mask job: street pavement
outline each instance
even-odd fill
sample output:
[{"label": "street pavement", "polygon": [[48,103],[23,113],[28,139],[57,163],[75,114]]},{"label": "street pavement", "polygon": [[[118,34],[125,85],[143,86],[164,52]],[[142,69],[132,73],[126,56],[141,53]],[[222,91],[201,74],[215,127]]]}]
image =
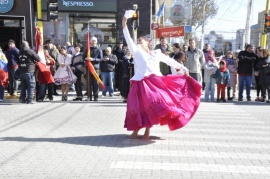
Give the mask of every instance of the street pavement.
[{"label": "street pavement", "polygon": [[[75,93],[70,93],[69,101],[63,103],[58,95],[52,103],[48,101],[34,104],[21,104],[14,100],[7,100],[0,104],[0,179],[105,179],[109,178],[122,179],[213,179],[223,178],[228,179],[251,179],[270,178],[270,104],[251,101],[219,103],[213,102],[202,102],[197,112],[189,124],[180,130],[170,131],[167,126],[154,126],[151,130],[151,136],[150,140],[130,139],[130,132],[123,129],[126,105],[119,96],[100,98],[99,102],[73,102],[71,98],[75,97]],[[139,131],[140,137],[144,131]],[[252,90],[252,97],[256,92]]]}]

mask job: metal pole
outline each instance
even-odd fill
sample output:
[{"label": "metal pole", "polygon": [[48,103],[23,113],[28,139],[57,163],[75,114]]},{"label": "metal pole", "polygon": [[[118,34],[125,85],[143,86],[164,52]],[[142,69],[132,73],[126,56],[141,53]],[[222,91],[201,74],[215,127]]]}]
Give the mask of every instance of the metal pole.
[{"label": "metal pole", "polygon": [[153,39],[151,25],[153,20],[152,19],[152,8],[153,4],[152,6],[152,0],[150,0],[150,35],[151,39]]},{"label": "metal pole", "polygon": [[205,12],[206,4],[214,0],[210,0],[206,2],[205,2],[203,6],[203,17],[202,28],[201,43],[201,49],[203,49],[204,45],[204,33],[205,19]]},{"label": "metal pole", "polygon": [[252,4],[252,0],[249,0],[248,4],[247,15],[246,25],[245,32],[245,44],[249,44],[250,42],[250,19]]},{"label": "metal pole", "polygon": [[[87,73],[87,100],[92,101],[92,91],[91,78],[91,74],[88,68]],[[88,30],[88,36],[90,36],[86,38],[89,38],[89,43],[90,43],[89,45],[90,47],[91,41],[90,29],[89,26],[90,28],[89,23],[88,21],[88,28],[87,32]],[[90,51],[91,52],[90,48],[89,47],[89,52],[87,52],[91,55]]]},{"label": "metal pole", "polygon": [[[263,21],[264,22],[263,25],[263,27],[261,41],[261,46],[262,48],[266,48],[267,36],[267,35],[264,31],[264,24],[265,23],[263,19]],[[269,0],[266,0],[266,7],[265,14],[268,14]]]},{"label": "metal pole", "polygon": [[[137,24],[135,23],[138,23],[134,20],[132,25],[133,33],[133,39],[134,43],[137,43],[137,29],[138,27],[135,28],[135,27]],[[136,4],[135,5],[134,3],[133,8],[135,11],[138,9],[138,5]]]}]

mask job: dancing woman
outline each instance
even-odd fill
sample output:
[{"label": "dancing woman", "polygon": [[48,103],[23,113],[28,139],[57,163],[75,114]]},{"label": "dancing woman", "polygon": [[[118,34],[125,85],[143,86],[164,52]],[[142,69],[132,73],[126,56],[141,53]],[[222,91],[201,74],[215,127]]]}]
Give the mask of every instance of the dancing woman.
[{"label": "dancing woman", "polygon": [[[132,41],[126,23],[128,18],[131,18],[134,13],[133,9],[125,12],[125,15],[122,20],[123,32],[129,49],[134,56],[134,65],[135,75],[130,79],[132,85],[128,96],[125,123],[124,127],[133,132],[131,136],[133,138],[138,138],[138,131],[142,128],[146,128],[145,132],[142,138],[144,139],[148,139],[150,134],[150,129],[154,124],[167,125],[170,130],[176,130],[186,125],[195,113],[200,103],[201,89],[201,85],[192,78],[188,76],[188,70],[181,64],[165,55],[159,50],[150,50],[148,39],[145,37],[140,37],[136,44]],[[172,75],[162,76],[159,66],[160,61],[165,63],[177,70],[185,71],[183,75]]]}]

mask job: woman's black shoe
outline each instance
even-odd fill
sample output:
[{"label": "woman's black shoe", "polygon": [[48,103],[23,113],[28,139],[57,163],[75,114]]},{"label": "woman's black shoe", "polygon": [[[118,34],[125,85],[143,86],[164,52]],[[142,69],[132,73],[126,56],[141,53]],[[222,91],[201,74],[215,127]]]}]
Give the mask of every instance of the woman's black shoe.
[{"label": "woman's black shoe", "polygon": [[73,99],[73,101],[82,101],[82,98],[76,97],[78,98]]}]

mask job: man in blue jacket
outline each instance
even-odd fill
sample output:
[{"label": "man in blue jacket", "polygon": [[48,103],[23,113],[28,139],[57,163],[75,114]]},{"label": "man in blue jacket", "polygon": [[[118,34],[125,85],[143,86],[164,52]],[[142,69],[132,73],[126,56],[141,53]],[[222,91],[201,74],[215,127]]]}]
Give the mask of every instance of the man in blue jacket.
[{"label": "man in blue jacket", "polygon": [[15,96],[17,95],[18,85],[18,80],[19,79],[15,78],[15,74],[18,69],[19,55],[19,49],[17,49],[15,45],[15,41],[13,40],[9,40],[8,43],[8,48],[6,52],[5,53],[6,57],[8,61],[8,70],[9,88],[9,93],[11,96]]},{"label": "man in blue jacket", "polygon": [[[103,57],[103,55],[102,50],[98,47],[97,43],[97,39],[96,37],[92,37],[91,40],[90,57],[90,58],[85,57],[87,58],[84,59],[90,61],[93,65],[95,70],[98,75],[100,74],[100,62]],[[87,68],[87,73],[90,83],[89,85],[87,81],[87,97],[86,101],[92,101],[92,93],[93,91],[94,101],[98,101],[99,85],[98,81],[95,78],[92,74],[91,75],[89,71]],[[87,56],[86,53],[85,56]]]}]

